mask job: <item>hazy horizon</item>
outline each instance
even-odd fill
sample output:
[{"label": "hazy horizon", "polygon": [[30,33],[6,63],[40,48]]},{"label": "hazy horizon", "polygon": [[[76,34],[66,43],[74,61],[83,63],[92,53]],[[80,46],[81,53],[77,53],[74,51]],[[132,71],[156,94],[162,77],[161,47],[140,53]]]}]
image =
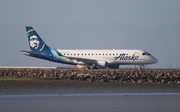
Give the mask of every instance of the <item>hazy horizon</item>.
[{"label": "hazy horizon", "polygon": [[64,66],[64,65],[47,61],[24,56],[19,50],[29,50],[29,47],[25,30],[25,26],[32,26],[47,44],[55,48],[66,49],[98,49],[98,42],[100,41],[101,45],[101,49],[139,49],[147,51],[157,58],[159,63],[147,66],[151,68],[180,68],[180,59],[179,61],[180,54],[179,50],[180,46],[180,16],[179,9],[180,1],[176,0],[150,0],[152,1],[144,0],[132,0],[128,1],[124,0],[90,0],[92,1],[84,0],[54,0],[50,1],[46,0],[39,0],[37,1],[33,0],[29,1],[25,0],[14,1],[8,0],[0,0],[0,39],[1,37],[0,46],[0,66]]}]

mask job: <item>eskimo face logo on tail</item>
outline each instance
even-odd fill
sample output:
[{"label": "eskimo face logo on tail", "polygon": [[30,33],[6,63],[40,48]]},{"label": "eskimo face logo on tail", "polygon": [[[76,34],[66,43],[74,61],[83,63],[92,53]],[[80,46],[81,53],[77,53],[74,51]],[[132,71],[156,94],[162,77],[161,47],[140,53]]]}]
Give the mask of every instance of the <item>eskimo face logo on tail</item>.
[{"label": "eskimo face logo on tail", "polygon": [[39,43],[40,43],[37,36],[34,35],[30,37],[30,46],[33,48],[37,49],[39,47]]}]

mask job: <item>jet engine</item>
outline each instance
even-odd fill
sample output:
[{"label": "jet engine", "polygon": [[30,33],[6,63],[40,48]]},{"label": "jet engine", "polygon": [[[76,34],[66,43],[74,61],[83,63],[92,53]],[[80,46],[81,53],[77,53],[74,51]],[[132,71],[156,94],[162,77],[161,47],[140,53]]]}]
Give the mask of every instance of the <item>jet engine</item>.
[{"label": "jet engine", "polygon": [[97,61],[96,63],[96,67],[99,68],[106,68],[108,64],[107,62],[102,60],[103,61]]}]

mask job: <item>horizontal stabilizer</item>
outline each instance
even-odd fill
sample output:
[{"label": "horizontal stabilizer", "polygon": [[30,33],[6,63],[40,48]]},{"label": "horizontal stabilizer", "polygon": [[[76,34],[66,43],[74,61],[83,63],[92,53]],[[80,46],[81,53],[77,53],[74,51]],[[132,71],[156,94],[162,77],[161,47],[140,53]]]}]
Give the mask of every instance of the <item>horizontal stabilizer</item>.
[{"label": "horizontal stabilizer", "polygon": [[27,51],[21,50],[21,52],[25,55],[35,57],[39,58],[37,57],[41,57],[41,58],[45,56],[43,55],[38,53]]}]

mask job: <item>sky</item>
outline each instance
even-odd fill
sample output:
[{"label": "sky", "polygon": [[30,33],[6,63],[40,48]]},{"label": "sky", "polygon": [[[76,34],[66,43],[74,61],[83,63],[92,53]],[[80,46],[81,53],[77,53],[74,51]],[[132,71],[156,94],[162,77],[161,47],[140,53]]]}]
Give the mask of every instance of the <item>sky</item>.
[{"label": "sky", "polygon": [[19,50],[29,50],[29,48],[25,31],[25,26],[33,26],[46,43],[56,48],[67,49],[96,49],[99,41],[101,42],[101,49],[141,49],[149,52],[159,60],[158,64],[150,65],[148,67],[165,68],[180,68],[180,53],[178,48],[180,47],[180,32],[179,34],[180,26],[180,0],[50,0],[20,0],[16,1],[12,0],[0,0],[0,52],[0,66],[59,66],[60,64],[32,58],[22,55]]},{"label": "sky", "polygon": [[179,23],[180,21],[179,7],[180,1],[178,0],[51,0],[53,1],[45,0],[20,0],[16,1],[8,0],[0,0],[1,4],[0,5],[0,11],[1,19],[0,23],[5,24],[20,24],[25,23],[25,24],[29,23],[30,24],[34,23],[39,24],[70,24],[75,22],[86,23],[107,23],[115,21],[130,24],[145,26],[151,26],[165,24],[175,23]]}]

